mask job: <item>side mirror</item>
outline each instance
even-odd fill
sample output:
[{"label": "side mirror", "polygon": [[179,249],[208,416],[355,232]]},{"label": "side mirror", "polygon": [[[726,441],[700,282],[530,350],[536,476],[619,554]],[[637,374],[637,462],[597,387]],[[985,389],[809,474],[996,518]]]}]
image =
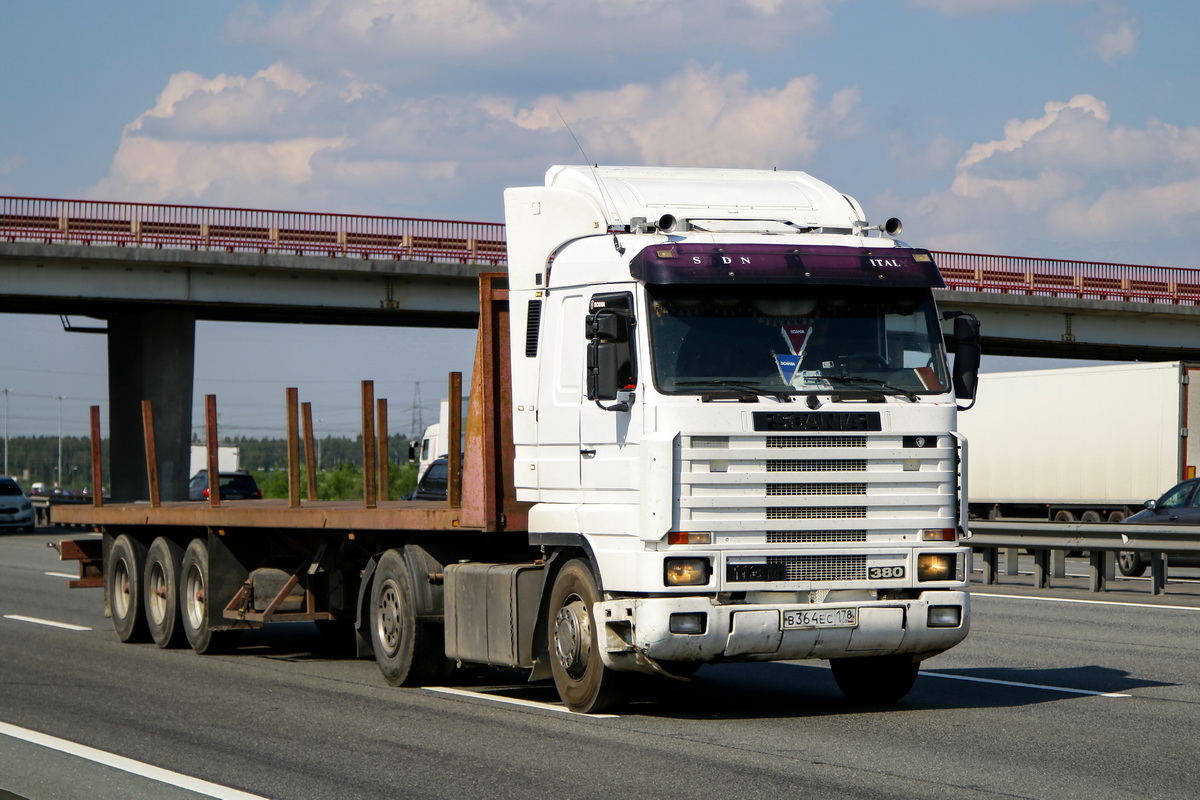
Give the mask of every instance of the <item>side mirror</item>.
[{"label": "side mirror", "polygon": [[981,357],[980,334],[980,324],[977,318],[968,314],[962,314],[954,317],[953,338],[955,345],[955,354],[952,371],[952,376],[956,397],[963,400],[975,400]]},{"label": "side mirror", "polygon": [[[589,340],[587,352],[587,397],[591,401],[616,400],[619,392],[632,381],[632,338],[630,334],[632,322],[629,312],[623,309],[603,308],[588,316],[586,320],[587,333]],[[629,410],[619,408],[622,404],[618,404],[610,410]]]},{"label": "side mirror", "polygon": [[1146,509],[1153,510],[1157,509],[1157,500],[1152,499],[1145,501],[1144,506]]}]

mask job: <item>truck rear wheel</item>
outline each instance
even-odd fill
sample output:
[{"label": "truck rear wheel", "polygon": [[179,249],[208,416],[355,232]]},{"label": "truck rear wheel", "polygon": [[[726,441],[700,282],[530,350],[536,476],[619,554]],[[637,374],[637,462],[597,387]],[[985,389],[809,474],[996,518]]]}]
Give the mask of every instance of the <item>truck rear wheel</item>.
[{"label": "truck rear wheel", "polygon": [[589,565],[580,558],[566,563],[556,577],[550,596],[548,623],[549,660],[556,688],[564,704],[573,711],[584,713],[598,712],[613,707],[625,699],[627,676],[613,671],[605,666],[601,660],[598,630],[592,615],[592,608],[601,598]]},{"label": "truck rear wheel", "polygon": [[143,574],[146,561],[146,547],[127,534],[121,534],[114,540],[107,558],[105,583],[108,591],[112,623],[121,642],[137,642],[146,641],[148,637],[146,618],[143,611]]},{"label": "truck rear wheel", "polygon": [[200,654],[215,654],[232,650],[240,636],[241,630],[213,630],[209,622],[208,609],[208,589],[210,585],[209,554],[206,542],[200,537],[190,542],[182,558],[179,585],[179,602],[182,625],[185,635],[193,650]]},{"label": "truck rear wheel", "polygon": [[180,614],[179,587],[183,549],[173,541],[164,537],[158,537],[152,542],[147,555],[144,576],[144,603],[147,622],[151,637],[160,648],[172,648],[182,646],[185,640]]},{"label": "truck rear wheel", "polygon": [[845,696],[852,701],[868,703],[889,703],[898,701],[908,694],[914,684],[919,671],[919,663],[904,655],[881,656],[831,659],[830,664],[836,683]]},{"label": "truck rear wheel", "polygon": [[370,633],[376,661],[385,680],[392,686],[419,685],[434,680],[442,674],[445,663],[444,652],[431,633],[431,626],[418,620],[416,614],[415,594],[403,552],[393,549],[385,552],[380,558],[375,571],[371,594],[371,616]]}]

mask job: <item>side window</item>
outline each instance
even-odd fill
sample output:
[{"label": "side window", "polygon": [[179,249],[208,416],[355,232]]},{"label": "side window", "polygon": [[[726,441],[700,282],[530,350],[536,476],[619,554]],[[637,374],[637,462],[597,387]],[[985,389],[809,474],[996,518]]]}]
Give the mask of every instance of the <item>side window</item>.
[{"label": "side window", "polygon": [[1196,482],[1186,482],[1173,488],[1162,497],[1157,505],[1158,508],[1176,508],[1188,506],[1193,492],[1196,486]]}]

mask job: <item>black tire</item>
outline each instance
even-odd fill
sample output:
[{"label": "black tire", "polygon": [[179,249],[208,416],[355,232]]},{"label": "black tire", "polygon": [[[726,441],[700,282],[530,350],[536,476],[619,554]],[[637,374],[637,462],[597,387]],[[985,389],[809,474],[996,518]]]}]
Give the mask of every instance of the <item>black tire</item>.
[{"label": "black tire", "polygon": [[183,549],[172,540],[159,536],[152,543],[147,554],[144,573],[143,594],[146,620],[151,638],[161,648],[174,648],[184,646],[186,639],[180,614],[179,586],[183,553]]},{"label": "black tire", "polygon": [[897,702],[908,694],[914,684],[919,671],[919,663],[904,655],[830,659],[830,664],[836,683],[845,696],[852,701],[866,703],[890,703]]},{"label": "black tire", "polygon": [[213,630],[209,622],[207,589],[210,585],[209,554],[205,539],[197,538],[190,542],[182,558],[179,582],[179,607],[182,627],[189,643],[196,653],[209,655],[227,652],[234,648],[241,634],[240,630]]},{"label": "black tire", "polygon": [[113,542],[105,566],[105,585],[108,592],[112,623],[120,641],[131,643],[149,641],[149,634],[142,603],[143,574],[147,552],[145,546],[127,534],[120,534]]},{"label": "black tire", "polygon": [[1079,520],[1084,523],[1100,523],[1104,521],[1103,517],[1099,512],[1092,510],[1087,510],[1082,513]]},{"label": "black tire", "polygon": [[1062,509],[1057,511],[1053,518],[1054,522],[1068,522],[1066,523],[1077,521],[1074,515],[1070,510]]},{"label": "black tire", "polygon": [[1143,575],[1148,567],[1148,563],[1139,553],[1130,551],[1120,551],[1117,555],[1117,566],[1122,575],[1129,577],[1139,577]]},{"label": "black tire", "polygon": [[601,598],[589,564],[580,558],[567,562],[556,576],[551,592],[547,618],[548,656],[556,688],[561,699],[570,710],[582,713],[593,713],[612,708],[627,700],[629,676],[609,669],[602,663],[597,626],[592,615],[592,608]]},{"label": "black tire", "polygon": [[1126,518],[1126,513],[1121,510],[1113,510],[1108,516],[1107,521],[1111,523],[1116,523],[1123,522]]},{"label": "black tire", "polygon": [[416,620],[415,594],[402,550],[393,549],[385,552],[379,559],[372,582],[369,632],[376,662],[385,680],[392,686],[415,686],[436,681],[447,673],[443,642],[435,636],[435,626]]}]

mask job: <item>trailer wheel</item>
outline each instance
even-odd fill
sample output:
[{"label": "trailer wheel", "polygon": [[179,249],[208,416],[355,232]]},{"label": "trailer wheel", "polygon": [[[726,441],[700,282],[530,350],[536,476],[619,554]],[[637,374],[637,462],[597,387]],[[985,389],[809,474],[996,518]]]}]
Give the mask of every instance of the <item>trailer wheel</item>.
[{"label": "trailer wheel", "polygon": [[375,573],[371,594],[371,617],[370,632],[376,661],[385,680],[392,686],[412,686],[430,682],[442,673],[445,660],[442,648],[438,647],[431,633],[430,626],[417,620],[415,610],[415,596],[405,559],[400,549],[387,550],[380,558]]},{"label": "trailer wheel", "polygon": [[1126,515],[1124,511],[1118,509],[1111,512],[1106,520],[1111,523],[1119,523],[1125,521]]},{"label": "trailer wheel", "polygon": [[213,630],[209,622],[207,592],[210,585],[209,554],[206,542],[200,537],[191,541],[183,555],[179,583],[179,602],[182,625],[186,638],[195,652],[201,654],[215,654],[229,651],[234,647],[241,634],[241,630]]},{"label": "trailer wheel", "polygon": [[1075,522],[1075,516],[1070,510],[1062,509],[1055,513],[1053,520],[1056,522]]},{"label": "trailer wheel", "polygon": [[573,711],[584,713],[598,712],[619,704],[625,699],[627,676],[613,671],[605,666],[601,660],[597,627],[592,615],[592,608],[601,598],[589,565],[580,558],[565,564],[556,577],[550,596],[548,623],[549,660],[556,688],[564,704]]},{"label": "trailer wheel", "polygon": [[1104,521],[1100,513],[1094,510],[1087,510],[1082,513],[1080,517],[1080,522],[1085,523],[1100,523]]},{"label": "trailer wheel", "polygon": [[1148,564],[1139,553],[1130,551],[1119,551],[1117,557],[1117,565],[1122,575],[1129,577],[1139,577],[1143,575],[1147,568]]},{"label": "trailer wheel", "polygon": [[142,601],[144,568],[146,561],[146,547],[127,534],[120,534],[112,544],[106,565],[106,584],[110,600],[112,624],[121,642],[139,642],[148,640],[148,632]]},{"label": "trailer wheel", "polygon": [[179,587],[183,549],[173,541],[164,537],[158,537],[152,542],[147,555],[144,576],[144,605],[149,632],[155,643],[161,648],[173,648],[182,646],[186,640],[180,616]]},{"label": "trailer wheel", "polygon": [[830,664],[837,686],[849,700],[866,703],[890,703],[898,701],[908,694],[914,684],[919,671],[919,663],[904,655],[843,658],[830,659]]}]

